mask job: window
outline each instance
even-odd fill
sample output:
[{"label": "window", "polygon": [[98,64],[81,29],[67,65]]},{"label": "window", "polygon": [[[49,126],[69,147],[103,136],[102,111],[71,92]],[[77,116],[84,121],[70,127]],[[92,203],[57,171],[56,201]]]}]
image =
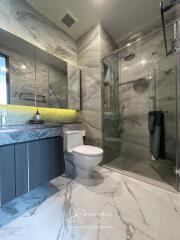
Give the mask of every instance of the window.
[{"label": "window", "polygon": [[9,79],[8,66],[8,57],[4,55],[0,54],[0,104],[7,104],[9,103],[8,98]]}]

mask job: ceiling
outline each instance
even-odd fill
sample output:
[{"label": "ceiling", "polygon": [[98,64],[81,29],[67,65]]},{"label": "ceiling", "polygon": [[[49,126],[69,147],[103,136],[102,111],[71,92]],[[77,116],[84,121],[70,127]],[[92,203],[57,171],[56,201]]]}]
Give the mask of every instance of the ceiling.
[{"label": "ceiling", "polygon": [[[50,0],[25,0],[35,8],[42,13],[59,26],[74,39],[77,39],[81,36],[94,25],[99,21],[101,21],[106,30],[110,33],[117,43],[127,38],[134,34],[136,34],[147,28],[148,25],[152,25],[160,19],[160,15],[159,4],[161,0]],[[60,20],[64,15],[69,9],[70,11],[78,21],[70,29],[65,26]]]}]

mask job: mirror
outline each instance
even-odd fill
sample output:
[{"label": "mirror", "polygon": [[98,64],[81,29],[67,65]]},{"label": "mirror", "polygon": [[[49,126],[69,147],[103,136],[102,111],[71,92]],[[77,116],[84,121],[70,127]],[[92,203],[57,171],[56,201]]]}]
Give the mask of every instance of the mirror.
[{"label": "mirror", "polygon": [[[1,29],[0,30],[0,52],[1,56],[6,56],[8,63],[6,66],[6,89],[7,95],[6,93],[7,99],[1,99],[0,104],[6,104],[6,103],[15,105],[19,105],[34,106],[34,102],[35,96],[34,98],[35,88],[35,68],[34,57],[33,53],[34,49],[32,45],[17,37]],[[4,88],[1,84],[1,96],[5,94]],[[3,72],[1,68],[0,74],[2,76]],[[2,77],[1,81],[2,83]]]},{"label": "mirror", "polygon": [[7,104],[42,107],[71,109],[80,110],[80,69],[52,55],[41,49],[36,47],[14,35],[1,29],[0,30],[0,104]]},{"label": "mirror", "polygon": [[3,54],[0,54],[0,102],[3,104],[8,104],[9,102],[9,76],[8,72],[9,64],[9,57]]}]

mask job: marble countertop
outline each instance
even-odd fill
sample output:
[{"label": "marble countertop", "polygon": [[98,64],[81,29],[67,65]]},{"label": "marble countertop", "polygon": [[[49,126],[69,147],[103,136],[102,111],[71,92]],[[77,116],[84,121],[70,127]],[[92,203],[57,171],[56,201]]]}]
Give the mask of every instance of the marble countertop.
[{"label": "marble countertop", "polygon": [[24,142],[33,141],[35,140],[47,138],[59,136],[63,136],[63,131],[62,124],[50,124],[36,125],[32,125],[29,124],[25,125],[13,125],[2,127],[0,127],[0,146]]},{"label": "marble countertop", "polygon": [[72,124],[78,124],[82,123],[79,121],[75,121],[77,122],[64,122],[57,124],[52,123],[38,124],[30,124],[14,125],[7,125],[3,127],[0,126],[0,133],[4,133],[20,131],[29,130],[41,129],[50,128],[56,128],[63,127],[63,125]]},{"label": "marble countertop", "polygon": [[35,124],[26,124],[22,125],[10,125],[2,127],[0,127],[0,133],[2,133],[7,132],[5,133],[14,132],[28,130],[44,129],[49,128],[55,128],[62,127],[62,124]]}]

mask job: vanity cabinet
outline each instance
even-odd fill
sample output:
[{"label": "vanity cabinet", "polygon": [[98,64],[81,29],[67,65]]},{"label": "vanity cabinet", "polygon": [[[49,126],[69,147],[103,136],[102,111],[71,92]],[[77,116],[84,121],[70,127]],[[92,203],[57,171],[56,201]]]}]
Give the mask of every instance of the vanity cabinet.
[{"label": "vanity cabinet", "polygon": [[16,197],[17,197],[24,194],[28,192],[28,143],[20,143],[14,145],[15,149],[15,177],[16,193]]},{"label": "vanity cabinet", "polygon": [[20,196],[39,186],[40,186],[61,175],[64,171],[63,144],[63,137],[52,137],[54,138],[43,139],[35,141],[3,146],[0,147],[0,206],[10,201],[16,197]]},{"label": "vanity cabinet", "polygon": [[1,146],[0,149],[0,204],[2,205],[10,201],[15,198],[15,171],[14,150],[14,146],[12,145],[8,145],[10,146]]},{"label": "vanity cabinet", "polygon": [[43,184],[44,183],[49,181],[61,175],[64,171],[63,150],[63,143],[62,138],[58,137],[54,137],[56,138],[45,139],[37,141],[31,142],[28,144],[29,158],[29,186],[30,190]]}]

